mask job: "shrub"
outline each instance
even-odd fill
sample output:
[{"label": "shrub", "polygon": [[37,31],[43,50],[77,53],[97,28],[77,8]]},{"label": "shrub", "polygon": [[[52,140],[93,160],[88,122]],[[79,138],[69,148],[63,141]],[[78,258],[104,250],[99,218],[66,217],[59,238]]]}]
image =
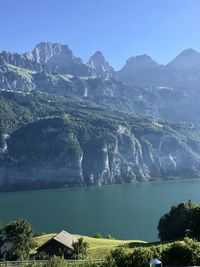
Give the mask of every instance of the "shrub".
[{"label": "shrub", "polygon": [[92,236],[95,238],[102,238],[102,237],[101,233],[97,232],[99,233],[96,233]]}]

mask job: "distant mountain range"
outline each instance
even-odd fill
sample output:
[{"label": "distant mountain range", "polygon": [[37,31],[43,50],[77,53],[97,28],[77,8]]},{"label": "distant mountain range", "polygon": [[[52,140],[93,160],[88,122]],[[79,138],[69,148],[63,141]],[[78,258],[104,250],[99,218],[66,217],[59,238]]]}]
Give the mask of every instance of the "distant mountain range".
[{"label": "distant mountain range", "polygon": [[174,122],[178,121],[189,122],[200,122],[198,114],[200,109],[199,99],[200,75],[200,54],[192,49],[185,50],[167,65],[160,65],[147,55],[132,57],[128,60],[123,68],[119,71],[115,71],[106,60],[101,52],[97,51],[86,64],[79,58],[74,56],[72,52],[67,45],[48,43],[42,43],[36,45],[32,52],[27,52],[23,54],[12,53],[4,51],[0,53],[0,88],[16,90],[38,90],[64,96],[77,96],[94,102],[94,103],[117,109],[134,112],[138,114],[151,116],[157,119],[161,119]]},{"label": "distant mountain range", "polygon": [[122,69],[116,72],[99,50],[91,56],[87,63],[74,55],[67,45],[42,42],[31,51],[23,54],[12,53],[4,51],[0,52],[0,191],[68,186],[75,185],[95,185],[164,179],[195,177],[200,177],[200,129],[199,125],[200,121],[200,54],[192,49],[187,49],[166,65],[160,65],[147,55],[143,55],[129,58]]},{"label": "distant mountain range", "polygon": [[12,53],[4,51],[0,52],[0,61],[1,65],[6,64],[10,64],[25,69],[37,72],[41,72],[43,71],[49,74],[67,74],[84,77],[98,77],[106,79],[113,78],[127,83],[131,85],[143,86],[147,87],[154,86],[160,86],[171,87],[179,89],[183,88],[188,90],[188,87],[198,87],[200,79],[200,53],[199,53],[193,49],[188,49],[179,54],[176,58],[166,65],[160,65],[149,56],[145,54],[138,56],[129,58],[124,66],[121,70],[115,71],[106,60],[100,51],[95,52],[95,54],[90,57],[89,61],[85,63],[79,58],[74,56],[72,52],[68,46],[56,43],[42,42],[37,45],[31,52],[27,52],[23,54]]}]

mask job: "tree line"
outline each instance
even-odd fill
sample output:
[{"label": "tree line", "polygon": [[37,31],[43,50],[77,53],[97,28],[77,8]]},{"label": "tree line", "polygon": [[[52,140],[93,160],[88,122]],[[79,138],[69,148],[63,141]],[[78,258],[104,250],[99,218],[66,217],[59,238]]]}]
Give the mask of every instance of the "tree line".
[{"label": "tree line", "polygon": [[[152,258],[159,258],[165,265],[176,266],[180,266],[193,265],[200,266],[200,205],[194,204],[190,199],[188,202],[179,204],[171,207],[170,211],[161,217],[158,224],[158,235],[161,241],[154,244],[151,243],[135,245],[131,244],[122,245],[117,248],[106,255],[103,263],[98,264],[88,261],[78,266],[93,267],[99,266],[104,267],[127,267],[136,266],[145,267]],[[62,258],[84,259],[87,257],[88,245],[82,238],[77,243],[73,245],[73,253],[70,254],[69,251],[63,251],[59,257],[48,257],[48,255],[34,254],[33,252],[36,246],[34,242],[33,233],[31,226],[24,218],[11,222],[5,226],[0,228],[0,249],[5,242],[12,244],[12,248],[3,253],[0,253],[0,258],[4,260],[15,260],[36,259],[49,258],[49,266],[57,267],[65,264]],[[99,233],[95,238],[101,238]]]}]

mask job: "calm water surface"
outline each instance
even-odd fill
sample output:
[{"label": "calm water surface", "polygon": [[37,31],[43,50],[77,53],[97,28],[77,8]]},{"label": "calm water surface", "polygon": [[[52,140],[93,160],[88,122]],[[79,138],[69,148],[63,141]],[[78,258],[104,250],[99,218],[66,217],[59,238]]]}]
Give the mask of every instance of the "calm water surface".
[{"label": "calm water surface", "polygon": [[64,229],[72,233],[78,233],[90,235],[100,231],[103,235],[110,234],[116,238],[127,239],[140,239],[148,241],[152,241],[157,240],[157,224],[161,215],[168,211],[171,205],[191,199],[194,202],[200,203],[200,180],[186,180],[184,181],[173,181],[148,183],[133,185],[116,185],[100,187],[78,188],[16,192],[0,193],[0,221],[6,222],[21,217],[27,218],[35,230],[43,232],[56,232]]}]

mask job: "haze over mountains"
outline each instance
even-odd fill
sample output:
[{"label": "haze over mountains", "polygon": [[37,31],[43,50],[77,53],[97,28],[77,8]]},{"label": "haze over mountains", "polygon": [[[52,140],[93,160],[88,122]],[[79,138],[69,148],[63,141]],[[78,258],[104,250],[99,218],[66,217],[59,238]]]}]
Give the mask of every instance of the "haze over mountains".
[{"label": "haze over mountains", "polygon": [[12,53],[4,51],[0,52],[0,56],[1,64],[6,63],[22,68],[28,69],[34,71],[45,71],[50,74],[68,74],[85,77],[115,78],[130,84],[141,86],[172,86],[180,89],[182,85],[185,89],[189,85],[191,86],[198,85],[200,64],[200,53],[199,53],[193,49],[187,49],[181,53],[173,60],[166,65],[160,65],[149,56],[145,54],[129,58],[121,70],[115,71],[106,60],[100,51],[95,52],[85,64],[79,57],[74,56],[72,52],[68,46],[56,43],[42,42],[37,45],[31,52],[27,52],[23,54]]},{"label": "haze over mountains", "polygon": [[37,45],[32,51],[22,54],[12,53],[4,51],[0,52],[0,190],[27,189],[70,185],[103,184],[160,179],[166,179],[170,177],[200,177],[200,133],[199,126],[194,124],[200,123],[200,106],[199,102],[200,78],[200,54],[192,49],[187,49],[166,65],[160,65],[146,54],[129,58],[121,70],[117,71],[109,64],[100,51],[95,52],[86,63],[74,55],[68,46],[55,43],[42,43]]},{"label": "haze over mountains", "polygon": [[[70,95],[82,97],[86,97],[97,104],[106,105],[138,113],[152,116],[158,119],[162,119],[172,121],[188,121],[199,122],[199,118],[196,116],[199,106],[197,99],[199,95],[200,69],[200,54],[192,49],[185,50],[172,61],[165,66],[157,63],[147,55],[136,56],[128,59],[124,67],[120,71],[115,71],[106,60],[101,52],[97,51],[86,64],[79,58],[74,56],[72,52],[67,45],[48,43],[43,42],[37,45],[31,52],[27,52],[21,55],[16,53],[10,53],[4,51],[0,53],[0,87],[11,89],[36,89],[62,95]],[[185,113],[186,108],[189,112]],[[177,97],[180,101],[177,103]]]}]

